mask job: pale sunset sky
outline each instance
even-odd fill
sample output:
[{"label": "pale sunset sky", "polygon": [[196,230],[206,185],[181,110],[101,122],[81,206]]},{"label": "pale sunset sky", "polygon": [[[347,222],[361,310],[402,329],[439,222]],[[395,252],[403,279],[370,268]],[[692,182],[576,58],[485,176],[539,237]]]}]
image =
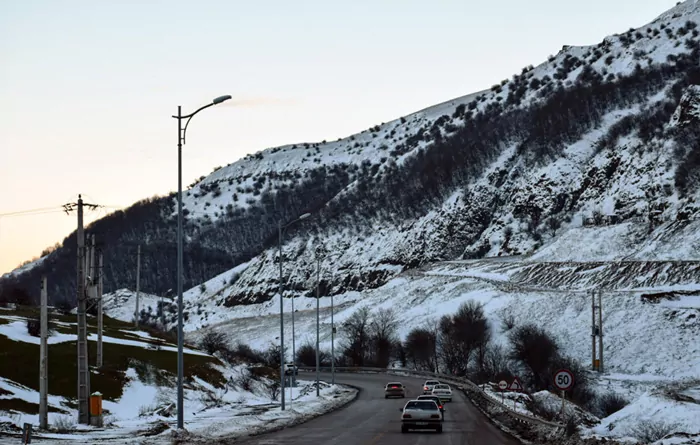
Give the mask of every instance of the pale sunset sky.
[{"label": "pale sunset sky", "polygon": [[[251,152],[278,145],[343,137],[423,108],[488,87],[530,65],[537,65],[566,45],[595,45],[608,35],[643,25],[676,4],[676,0],[509,0],[493,1],[455,0],[260,0],[256,1],[104,0],[0,0],[0,273],[8,272],[75,230],[77,215],[60,213],[60,207],[82,193],[88,202],[123,208],[137,200],[177,189],[177,122],[170,117],[180,104],[186,114],[226,93],[235,99],[197,115],[190,124],[184,149],[183,185]],[[6,213],[45,208],[59,211],[12,217]],[[88,223],[111,209],[85,213]]]}]

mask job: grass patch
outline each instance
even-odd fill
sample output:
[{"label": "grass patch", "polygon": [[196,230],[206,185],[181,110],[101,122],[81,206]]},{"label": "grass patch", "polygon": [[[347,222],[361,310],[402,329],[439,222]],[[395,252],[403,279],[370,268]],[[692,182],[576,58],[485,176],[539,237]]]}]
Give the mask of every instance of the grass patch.
[{"label": "grass patch", "polygon": [[[88,341],[88,356],[91,367],[90,392],[98,391],[102,393],[104,400],[115,401],[121,397],[124,386],[127,382],[126,371],[134,367],[140,380],[146,384],[164,386],[173,386],[177,370],[177,351],[156,350],[143,347],[103,342],[104,361],[102,369],[94,368],[96,353],[96,341]],[[0,376],[37,391],[39,390],[39,345],[14,341],[0,334]],[[75,341],[50,344],[48,350],[49,394],[69,398],[76,398],[76,383],[77,376],[76,353],[77,346]],[[185,353],[184,368],[186,383],[195,376],[221,389],[226,383],[224,376],[210,365],[221,365],[220,361],[213,357]],[[135,340],[145,343],[165,345],[165,340],[148,340],[126,332],[120,332],[120,329],[134,329],[132,324],[104,317],[105,328],[104,335],[117,338]],[[52,315],[54,321],[72,322],[72,326],[56,326],[56,331],[67,334],[76,335],[75,316]],[[36,311],[24,309],[20,311],[13,311],[11,315],[35,316]],[[88,331],[96,333],[95,326],[89,326]],[[24,409],[30,409],[29,403]],[[94,318],[88,322],[95,322]]]},{"label": "grass patch", "polygon": [[[29,414],[39,414],[39,404],[28,402],[22,399],[14,398],[8,399],[0,399],[0,411],[14,411]],[[48,405],[48,412],[67,414],[67,412],[58,408]]]}]

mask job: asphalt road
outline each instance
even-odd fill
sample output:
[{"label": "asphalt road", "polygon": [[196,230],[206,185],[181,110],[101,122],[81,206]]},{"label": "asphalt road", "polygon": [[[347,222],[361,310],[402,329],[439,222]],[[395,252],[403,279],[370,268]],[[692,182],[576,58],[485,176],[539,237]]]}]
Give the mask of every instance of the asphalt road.
[{"label": "asphalt road", "polygon": [[[446,405],[445,417],[442,434],[438,434],[433,431],[412,431],[406,434],[401,434],[400,410],[409,398],[421,394],[423,379],[409,377],[378,374],[360,374],[336,373],[336,382],[349,384],[361,389],[358,399],[341,409],[293,427],[235,442],[248,445],[306,445],[311,444],[334,445],[425,445],[429,444],[452,445],[520,445],[518,441],[505,434],[488,421],[464,396],[461,392],[454,389],[454,400]],[[407,386],[407,399],[385,399],[383,391],[385,384],[389,381],[399,381]],[[330,374],[322,374],[323,381],[330,381]],[[303,378],[315,379],[315,374],[304,374]]]}]

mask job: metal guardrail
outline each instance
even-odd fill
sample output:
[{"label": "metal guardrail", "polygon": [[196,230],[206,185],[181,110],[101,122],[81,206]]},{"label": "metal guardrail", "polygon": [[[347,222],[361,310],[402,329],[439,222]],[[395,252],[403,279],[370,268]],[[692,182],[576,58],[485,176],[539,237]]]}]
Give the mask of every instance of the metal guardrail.
[{"label": "metal guardrail", "polygon": [[[402,368],[350,367],[335,367],[335,372],[366,373],[380,373],[400,375],[407,375],[418,377],[434,378],[458,386],[467,386],[474,391],[484,400],[500,408],[506,413],[517,420],[532,424],[551,427],[559,429],[566,427],[562,424],[542,419],[526,414],[520,413],[514,410],[503,403],[494,399],[477,384],[465,378],[456,376]],[[300,366],[297,370],[307,372],[316,372],[316,367],[310,367]],[[320,372],[330,372],[332,367],[319,367]]]}]

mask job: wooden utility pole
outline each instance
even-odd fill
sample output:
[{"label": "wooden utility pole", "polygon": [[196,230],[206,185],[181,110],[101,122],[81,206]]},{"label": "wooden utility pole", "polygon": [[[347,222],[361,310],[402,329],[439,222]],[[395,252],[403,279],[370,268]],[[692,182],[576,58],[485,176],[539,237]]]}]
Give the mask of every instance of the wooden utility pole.
[{"label": "wooden utility pole", "polygon": [[603,329],[602,306],[602,292],[600,289],[598,292],[598,304],[599,326],[599,355],[600,359],[599,366],[599,372],[604,372],[603,359],[603,350],[604,352],[603,343]]},{"label": "wooden utility pole", "polygon": [[89,425],[89,409],[90,377],[88,359],[86,314],[87,308],[86,276],[85,239],[83,220],[83,210],[85,206],[95,209],[98,205],[84,203],[80,194],[77,203],[64,204],[64,210],[68,213],[73,210],[77,210],[77,230],[76,234],[77,246],[77,279],[76,283],[77,305],[77,386],[78,412],[78,423]]},{"label": "wooden utility pole", "polygon": [[99,251],[97,264],[98,268],[97,305],[97,341],[96,364],[97,368],[101,368],[103,364],[103,310],[103,253],[101,249]]},{"label": "wooden utility pole", "polygon": [[138,245],[137,250],[137,259],[136,282],[137,280],[136,287],[136,298],[135,313],[134,317],[135,321],[135,326],[138,327],[139,321],[139,309],[140,287],[140,269],[141,251],[141,247],[142,246]]},{"label": "wooden utility pole", "polygon": [[40,330],[40,397],[39,412],[40,430],[48,430],[48,406],[47,402],[48,382],[48,346],[47,342],[48,334],[48,319],[47,302],[48,298],[47,293],[47,278],[43,275],[41,285]]},{"label": "wooden utility pole", "polygon": [[[603,330],[602,325],[603,321],[602,314],[602,290],[591,290],[592,314],[592,369],[603,373]],[[598,300],[596,305],[596,292],[598,295]],[[596,341],[597,343],[597,347],[598,351],[596,351]]]},{"label": "wooden utility pole", "polygon": [[596,342],[597,331],[596,324],[596,309],[595,294],[595,290],[591,290],[592,306],[592,323],[591,327],[592,329],[591,333],[592,341],[592,369],[597,371],[597,365]]}]

